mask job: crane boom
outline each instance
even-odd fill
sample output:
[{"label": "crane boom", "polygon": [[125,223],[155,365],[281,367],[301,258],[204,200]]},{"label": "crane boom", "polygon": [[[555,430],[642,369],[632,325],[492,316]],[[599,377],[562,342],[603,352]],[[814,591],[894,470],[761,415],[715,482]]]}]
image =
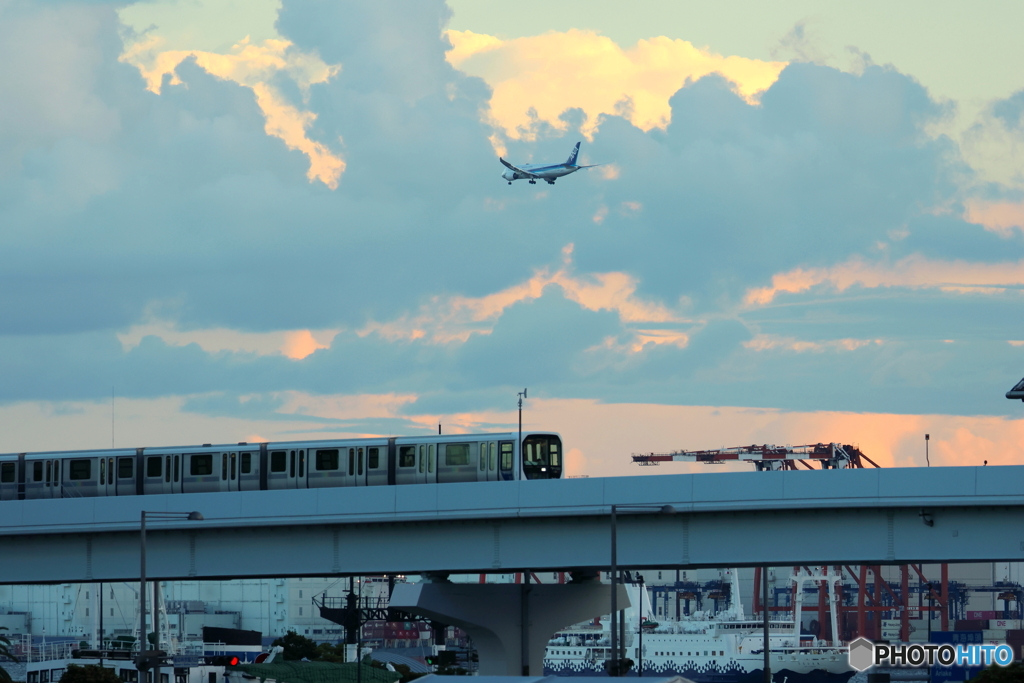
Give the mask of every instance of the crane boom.
[{"label": "crane boom", "polygon": [[701,462],[707,464],[721,464],[731,461],[747,461],[753,463],[758,471],[769,470],[795,470],[799,464],[808,469],[815,469],[814,462],[821,469],[863,468],[869,466],[880,467],[855,446],[836,443],[819,443],[799,446],[753,445],[718,449],[689,451],[682,450],[665,453],[632,453],[632,461],[645,466],[658,465],[663,462]]}]

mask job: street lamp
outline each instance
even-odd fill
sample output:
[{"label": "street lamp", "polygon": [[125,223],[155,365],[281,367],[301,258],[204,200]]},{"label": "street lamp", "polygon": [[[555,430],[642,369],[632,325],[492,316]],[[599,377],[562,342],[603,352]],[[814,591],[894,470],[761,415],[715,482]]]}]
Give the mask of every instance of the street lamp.
[{"label": "street lamp", "polygon": [[624,641],[624,617],[618,616],[617,597],[617,587],[620,582],[618,573],[617,552],[617,512],[621,509],[634,510],[640,512],[667,514],[673,514],[677,511],[672,505],[617,504],[610,507],[611,545],[611,565],[610,569],[611,589],[611,611],[610,620],[612,657],[610,661],[609,676],[620,676],[619,670],[622,657],[620,652],[619,631],[621,627]]},{"label": "street lamp", "polygon": [[140,639],[139,652],[136,662],[137,670],[145,672],[154,662],[153,671],[153,683],[159,683],[159,664],[157,659],[159,648],[159,629],[157,617],[159,582],[154,582],[153,624],[157,635],[157,640],[154,651],[147,651],[146,616],[146,526],[147,516],[156,520],[177,520],[200,521],[204,519],[202,514],[196,511],[190,512],[153,512],[141,511],[140,536]]}]

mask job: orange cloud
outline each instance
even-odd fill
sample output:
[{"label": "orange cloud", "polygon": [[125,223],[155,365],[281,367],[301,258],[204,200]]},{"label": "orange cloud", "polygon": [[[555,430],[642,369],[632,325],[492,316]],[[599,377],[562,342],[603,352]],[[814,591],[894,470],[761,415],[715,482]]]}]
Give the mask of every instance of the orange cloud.
[{"label": "orange cloud", "polygon": [[174,346],[184,346],[194,343],[208,353],[215,353],[225,351],[267,355],[280,354],[294,360],[302,360],[319,349],[329,348],[331,343],[340,330],[297,330],[256,333],[220,328],[212,328],[193,330],[181,330],[172,322],[151,317],[146,323],[132,326],[128,331],[117,334],[124,350],[129,350],[139,345],[144,337],[155,336]]},{"label": "orange cloud", "polygon": [[995,294],[1005,292],[1006,288],[1024,286],[1024,261],[996,263],[975,263],[957,260],[953,261],[932,260],[919,255],[912,255],[894,263],[870,263],[858,258],[830,268],[799,268],[773,276],[771,286],[749,289],[744,300],[748,306],[768,305],[779,293],[800,293],[821,285],[828,285],[841,292],[853,286],[868,288],[893,287],[938,289],[946,292]]},{"label": "orange cloud", "polygon": [[964,219],[969,222],[982,225],[985,229],[1005,237],[1011,237],[1015,229],[1024,231],[1024,203],[1006,202],[987,202],[980,200],[968,200],[965,205]]},{"label": "orange cloud", "polygon": [[446,31],[453,48],[446,54],[450,64],[466,73],[483,78],[493,89],[487,117],[510,138],[531,138],[537,121],[543,121],[562,131],[569,126],[559,118],[569,108],[581,108],[586,114],[583,134],[591,140],[603,115],[621,115],[643,130],[667,127],[672,113],[668,101],[678,89],[709,74],[718,73],[731,83],[735,92],[753,105],[760,94],[774,83],[786,63],[719,55],[685,41],[662,36],[640,41],[625,50],[609,38],[591,31],[572,29],[566,32],[550,32],[537,36],[506,40],[467,31]]},{"label": "orange cloud", "polygon": [[345,169],[345,162],[325,145],[308,138],[307,131],[317,117],[314,113],[300,110],[287,102],[286,98],[269,83],[276,74],[285,73],[297,84],[304,95],[312,85],[326,82],[340,71],[340,65],[327,65],[317,55],[297,51],[288,40],[266,39],[260,44],[251,44],[247,39],[233,46],[230,55],[198,50],[163,50],[164,40],[157,35],[128,46],[119,59],[138,68],[151,91],[159,95],[164,77],[169,75],[171,84],[181,84],[180,79],[175,70],[185,59],[192,58],[197,65],[216,77],[237,83],[252,90],[266,120],[265,132],[282,140],[288,148],[304,153],[311,160],[307,178],[317,180],[334,189]]},{"label": "orange cloud", "polygon": [[[495,322],[508,307],[520,302],[539,299],[548,286],[558,286],[566,298],[591,311],[612,310],[626,324],[685,322],[676,312],[663,305],[645,301],[636,296],[637,282],[632,276],[620,272],[598,273],[583,277],[573,275],[571,258],[573,247],[571,243],[563,248],[563,266],[553,272],[546,268],[538,270],[526,281],[495,293],[479,297],[436,297],[416,314],[385,323],[372,322],[359,331],[360,336],[376,334],[391,340],[407,340],[426,339],[432,343],[464,342],[473,334],[489,334]],[[670,337],[670,332],[649,333],[645,343]],[[678,343],[678,332],[671,343]]]}]

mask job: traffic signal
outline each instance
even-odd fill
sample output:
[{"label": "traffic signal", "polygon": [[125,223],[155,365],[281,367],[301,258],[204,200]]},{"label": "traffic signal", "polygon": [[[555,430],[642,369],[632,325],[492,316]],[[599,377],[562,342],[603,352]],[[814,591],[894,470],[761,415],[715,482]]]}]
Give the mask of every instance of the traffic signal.
[{"label": "traffic signal", "polygon": [[220,666],[237,666],[240,662],[240,657],[224,655],[220,656],[209,657],[205,659],[209,665]]},{"label": "traffic signal", "polygon": [[145,672],[150,670],[153,666],[160,666],[166,664],[167,652],[160,650],[151,650],[139,654],[135,661],[137,670]]}]

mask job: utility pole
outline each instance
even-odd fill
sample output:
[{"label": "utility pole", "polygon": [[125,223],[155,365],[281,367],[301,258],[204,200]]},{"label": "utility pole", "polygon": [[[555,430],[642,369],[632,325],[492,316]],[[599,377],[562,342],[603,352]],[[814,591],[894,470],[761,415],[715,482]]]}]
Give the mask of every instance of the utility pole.
[{"label": "utility pole", "polygon": [[925,433],[926,455],[926,462],[928,467],[930,467],[929,447],[930,435],[931,434]]}]

